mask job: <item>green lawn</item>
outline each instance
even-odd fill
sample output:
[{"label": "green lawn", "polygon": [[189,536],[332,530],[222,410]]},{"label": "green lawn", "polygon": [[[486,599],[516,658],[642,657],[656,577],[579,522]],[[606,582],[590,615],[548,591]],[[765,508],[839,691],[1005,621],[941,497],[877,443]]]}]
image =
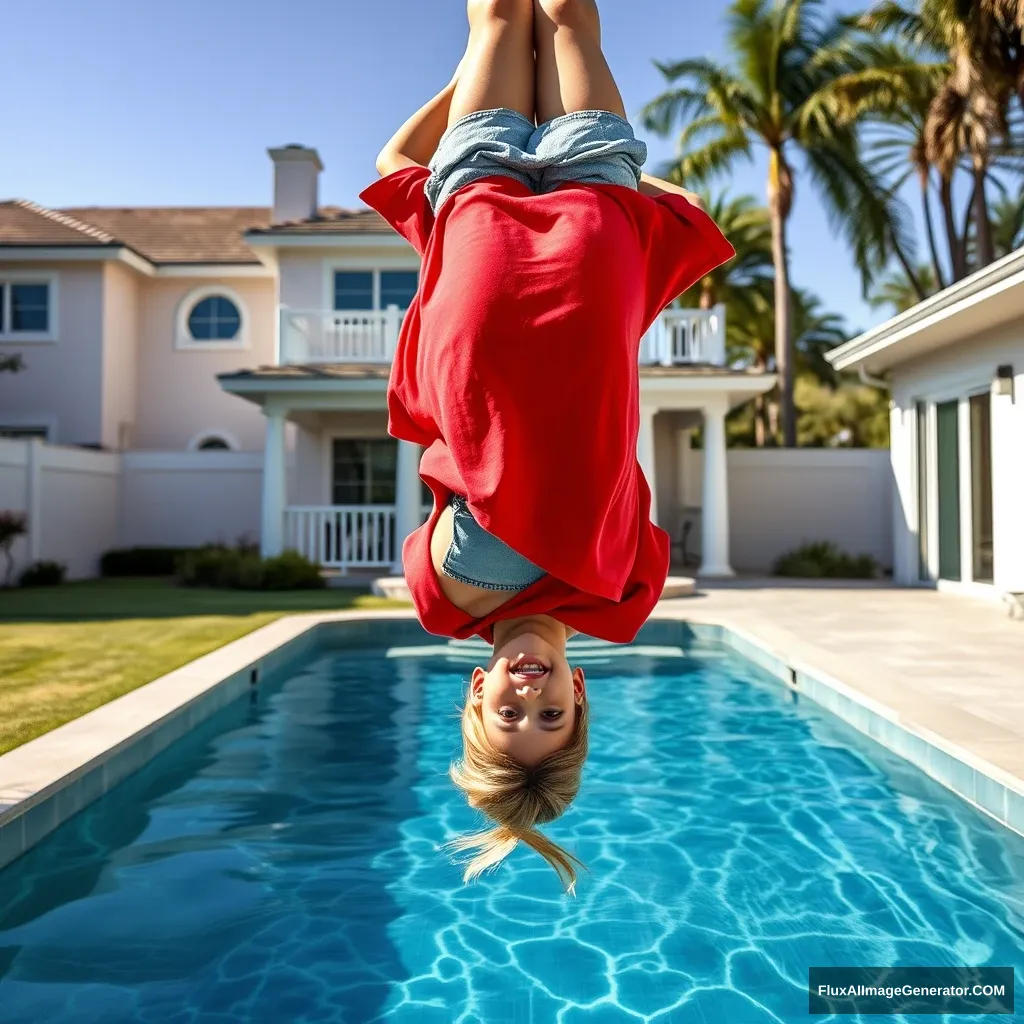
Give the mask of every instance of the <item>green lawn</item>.
[{"label": "green lawn", "polygon": [[0,590],[0,753],[17,746],[286,614],[352,608],[401,607],[400,603],[345,589],[275,593],[183,589],[166,580],[101,580],[67,584],[53,588]]}]

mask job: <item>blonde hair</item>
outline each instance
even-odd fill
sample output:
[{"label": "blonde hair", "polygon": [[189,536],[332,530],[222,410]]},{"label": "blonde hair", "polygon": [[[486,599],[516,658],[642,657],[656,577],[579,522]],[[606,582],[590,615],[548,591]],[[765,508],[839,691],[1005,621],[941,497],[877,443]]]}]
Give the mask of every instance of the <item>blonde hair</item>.
[{"label": "blonde hair", "polygon": [[450,774],[454,784],[466,795],[469,805],[483,812],[496,823],[495,827],[479,833],[463,836],[446,845],[451,852],[479,851],[468,862],[464,875],[467,882],[499,864],[522,841],[539,854],[554,868],[570,894],[574,894],[578,867],[584,870],[584,864],[545,836],[534,826],[559,818],[577,795],[588,750],[589,704],[585,697],[577,707],[573,733],[567,745],[532,767],[525,767],[493,748],[487,738],[479,708],[468,698],[462,712],[463,758],[451,765]]}]

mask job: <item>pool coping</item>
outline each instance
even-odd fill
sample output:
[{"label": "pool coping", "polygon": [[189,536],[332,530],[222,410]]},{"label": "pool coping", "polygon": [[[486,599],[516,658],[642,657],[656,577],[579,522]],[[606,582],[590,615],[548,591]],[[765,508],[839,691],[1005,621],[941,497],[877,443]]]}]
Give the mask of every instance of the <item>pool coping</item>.
[{"label": "pool coping", "polygon": [[[368,638],[371,622],[398,621],[423,640],[413,609],[380,609],[304,614],[283,617],[0,756],[0,870],[142,766],[200,722],[317,646],[326,625],[347,623],[346,643]],[[643,629],[649,634],[663,624],[687,626],[695,638],[715,639],[752,661],[795,692],[806,697],[915,766],[1006,827],[1024,836],[1024,780],[812,664],[813,649],[801,644],[776,645],[722,614],[702,615],[698,609],[658,607]]]}]

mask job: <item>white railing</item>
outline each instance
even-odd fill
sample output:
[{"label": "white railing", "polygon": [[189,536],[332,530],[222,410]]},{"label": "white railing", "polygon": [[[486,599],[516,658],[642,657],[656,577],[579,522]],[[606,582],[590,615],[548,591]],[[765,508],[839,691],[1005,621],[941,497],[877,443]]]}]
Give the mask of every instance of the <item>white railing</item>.
[{"label": "white railing", "polygon": [[[365,363],[389,364],[393,358],[404,313],[393,304],[383,311],[297,310],[282,306],[280,310],[280,365]],[[677,366],[694,364],[725,366],[725,309],[720,305],[710,310],[688,309],[667,309],[661,314],[641,341],[639,356],[641,365]]]},{"label": "white railing", "polygon": [[403,314],[397,305],[393,305],[382,311],[300,310],[280,306],[280,365],[359,363],[390,363],[395,351]]},{"label": "white railing", "polygon": [[350,568],[388,568],[395,562],[401,541],[396,548],[395,527],[395,507],[391,505],[365,505],[361,506],[292,506],[285,509],[284,548],[297,551],[315,563],[327,568],[346,570]]},{"label": "white railing", "polygon": [[725,344],[725,308],[719,305],[710,310],[678,309],[665,309],[641,341],[640,359],[641,365],[656,365],[669,366],[697,364],[701,365],[724,366],[726,361]]}]

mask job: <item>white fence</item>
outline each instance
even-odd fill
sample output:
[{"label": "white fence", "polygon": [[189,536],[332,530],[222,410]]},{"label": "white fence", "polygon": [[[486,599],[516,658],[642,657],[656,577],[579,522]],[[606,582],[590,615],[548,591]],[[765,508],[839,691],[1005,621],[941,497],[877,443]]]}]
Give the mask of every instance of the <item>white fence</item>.
[{"label": "white fence", "polygon": [[394,355],[403,315],[395,304],[382,311],[344,311],[280,309],[280,364],[288,364],[390,363]]},{"label": "white fence", "polygon": [[[727,453],[729,498],[731,563],[740,572],[768,573],[777,557],[807,542],[830,540],[850,554],[871,554],[885,569],[893,566],[893,531],[894,487],[888,450],[839,449],[733,449]],[[686,451],[684,489],[687,496],[700,497],[703,453],[697,450]],[[694,522],[688,551],[697,555],[700,543],[700,509],[692,508],[683,513]]]},{"label": "white fence", "polygon": [[720,305],[710,310],[690,309],[665,309],[640,342],[640,363],[669,366],[690,364],[725,365],[725,308]]},{"label": "white fence", "polygon": [[[123,455],[45,445],[39,441],[0,440],[0,508],[27,512],[31,534],[14,548],[18,570],[37,558],[64,562],[72,579],[95,575],[100,554],[112,548],[139,545],[187,546],[259,537],[262,453],[203,452],[130,452]],[[728,453],[731,562],[739,571],[768,572],[777,556],[807,541],[832,540],[850,554],[870,553],[884,566],[892,566],[893,489],[888,451],[806,450],[733,450]],[[402,538],[396,538],[392,506],[292,506],[286,512],[285,543],[329,567],[375,566],[386,570],[400,554]],[[681,492],[687,506],[678,515],[693,522],[688,552],[699,555],[702,452],[687,449],[682,460]],[[663,524],[678,536],[683,521]]]},{"label": "white fence", "polygon": [[123,514],[121,546],[194,546],[214,542],[233,543],[242,538],[259,542],[263,453],[216,451],[181,452],[137,451],[123,454]]},{"label": "white fence", "polygon": [[14,545],[15,577],[30,563],[40,560],[61,562],[66,566],[69,578],[85,578],[96,574],[99,556],[118,544],[120,457],[114,454],[83,449],[48,446],[38,440],[22,441],[0,439],[0,509],[21,512],[27,515],[29,534]]}]

